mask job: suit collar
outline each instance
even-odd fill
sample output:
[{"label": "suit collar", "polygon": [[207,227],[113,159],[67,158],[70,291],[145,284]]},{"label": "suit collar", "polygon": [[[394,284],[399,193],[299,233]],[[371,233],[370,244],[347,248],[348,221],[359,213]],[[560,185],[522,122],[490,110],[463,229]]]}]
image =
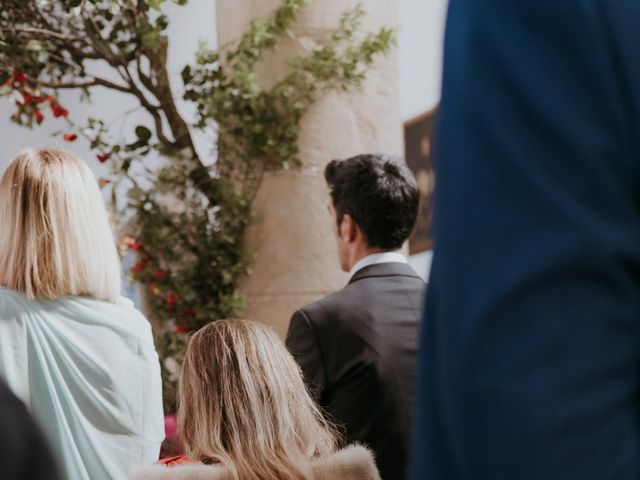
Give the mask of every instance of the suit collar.
[{"label": "suit collar", "polygon": [[350,272],[350,277],[352,277],[360,270],[370,265],[382,263],[408,263],[406,256],[396,251],[386,251],[384,252],[376,253],[368,255],[356,262]]},{"label": "suit collar", "polygon": [[398,262],[391,262],[387,263],[380,263],[367,266],[356,272],[351,278],[348,284],[358,281],[365,278],[378,277],[387,277],[400,276],[416,278],[422,280],[422,278],[414,271],[412,267],[407,264]]}]

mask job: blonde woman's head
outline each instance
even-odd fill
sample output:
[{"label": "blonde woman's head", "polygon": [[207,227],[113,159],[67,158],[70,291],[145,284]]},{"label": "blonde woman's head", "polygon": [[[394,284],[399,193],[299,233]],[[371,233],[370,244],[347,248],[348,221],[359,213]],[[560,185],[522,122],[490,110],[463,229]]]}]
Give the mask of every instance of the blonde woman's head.
[{"label": "blonde woman's head", "polygon": [[11,163],[0,181],[0,285],[20,292],[29,298],[54,299],[70,295],[82,295],[115,302],[120,294],[120,264],[104,203],[95,178],[85,163],[78,157],[65,151],[54,149],[31,149],[20,154]]},{"label": "blonde woman's head", "polygon": [[311,479],[311,460],[330,454],[336,447],[336,435],[307,392],[298,366],[275,333],[259,323],[240,320],[219,320],[199,330],[190,340],[182,368],[179,389],[179,420],[181,432],[190,458],[221,464],[229,473],[229,478],[236,480],[281,479]]}]

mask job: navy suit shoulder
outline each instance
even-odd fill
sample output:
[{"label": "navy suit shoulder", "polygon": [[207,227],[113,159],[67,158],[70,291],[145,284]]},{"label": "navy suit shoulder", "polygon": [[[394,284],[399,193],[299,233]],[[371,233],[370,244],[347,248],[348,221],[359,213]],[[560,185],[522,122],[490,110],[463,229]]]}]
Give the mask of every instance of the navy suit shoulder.
[{"label": "navy suit shoulder", "polygon": [[435,249],[425,313],[413,469],[414,480],[502,479],[539,480],[635,479],[640,477],[640,408],[638,368],[640,361],[640,212],[640,123],[640,61],[640,2],[633,0],[535,1],[451,0],[446,31],[442,98],[433,146],[437,178],[435,198]]}]

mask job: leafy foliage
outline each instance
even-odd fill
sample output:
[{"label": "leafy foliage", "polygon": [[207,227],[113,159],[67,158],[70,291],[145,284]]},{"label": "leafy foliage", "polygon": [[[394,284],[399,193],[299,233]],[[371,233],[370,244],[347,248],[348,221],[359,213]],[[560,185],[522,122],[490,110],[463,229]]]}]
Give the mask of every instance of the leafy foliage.
[{"label": "leafy foliage", "polygon": [[[251,262],[242,252],[245,230],[251,219],[251,205],[264,173],[270,169],[292,168],[299,164],[297,143],[300,120],[319,92],[330,90],[345,91],[359,86],[377,56],[388,51],[394,42],[394,32],[385,28],[374,34],[358,33],[364,12],[361,6],[345,13],[331,35],[318,47],[289,61],[285,74],[269,87],[262,85],[256,72],[259,63],[282,40],[294,36],[291,27],[307,0],[283,0],[270,16],[254,20],[239,41],[222,55],[202,45],[194,63],[182,71],[186,99],[197,106],[197,120],[190,125],[177,110],[167,71],[168,19],[161,11],[167,0],[4,0],[0,16],[0,94],[11,98],[16,108],[12,120],[30,128],[45,121],[48,112],[67,123],[63,138],[70,142],[82,135],[96,152],[97,161],[110,163],[112,175],[101,183],[111,191],[112,203],[121,219],[131,219],[122,226],[124,237],[122,248],[136,250],[138,260],[129,274],[148,289],[147,304],[157,325],[156,334],[164,368],[166,409],[173,408],[173,387],[184,344],[184,333],[200,328],[209,321],[239,315],[245,303],[235,287],[239,278],[248,273]],[[81,90],[87,98],[95,87],[107,88],[137,99],[149,116],[150,124],[137,126],[129,140],[114,138],[107,123],[92,117],[85,126],[76,125],[57,99],[60,89]],[[195,129],[207,129],[217,141],[218,161],[204,163],[195,148],[192,136]],[[149,169],[144,159],[152,152],[159,152],[164,160],[161,168]],[[108,78],[93,73],[97,62],[108,65],[112,73]],[[187,0],[173,0],[183,6]]]}]

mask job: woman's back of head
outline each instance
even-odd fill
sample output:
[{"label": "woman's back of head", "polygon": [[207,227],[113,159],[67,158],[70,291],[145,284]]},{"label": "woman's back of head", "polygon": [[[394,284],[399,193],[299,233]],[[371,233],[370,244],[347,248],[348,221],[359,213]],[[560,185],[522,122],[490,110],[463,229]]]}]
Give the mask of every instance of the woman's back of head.
[{"label": "woman's back of head", "polygon": [[114,302],[120,296],[120,266],[104,203],[95,178],[85,163],[75,155],[59,149],[31,149],[20,154],[11,163],[0,181],[0,285],[21,292],[28,298],[54,299],[70,295],[83,295]]},{"label": "woman's back of head", "polygon": [[312,461],[332,453],[337,445],[334,431],[321,414],[305,388],[299,368],[278,337],[266,327],[258,323],[240,320],[219,320],[208,325],[196,333],[190,340],[184,360],[180,382],[180,427],[189,455],[194,459],[218,463],[228,471],[230,478],[243,480],[258,479],[301,479],[312,478]]}]

